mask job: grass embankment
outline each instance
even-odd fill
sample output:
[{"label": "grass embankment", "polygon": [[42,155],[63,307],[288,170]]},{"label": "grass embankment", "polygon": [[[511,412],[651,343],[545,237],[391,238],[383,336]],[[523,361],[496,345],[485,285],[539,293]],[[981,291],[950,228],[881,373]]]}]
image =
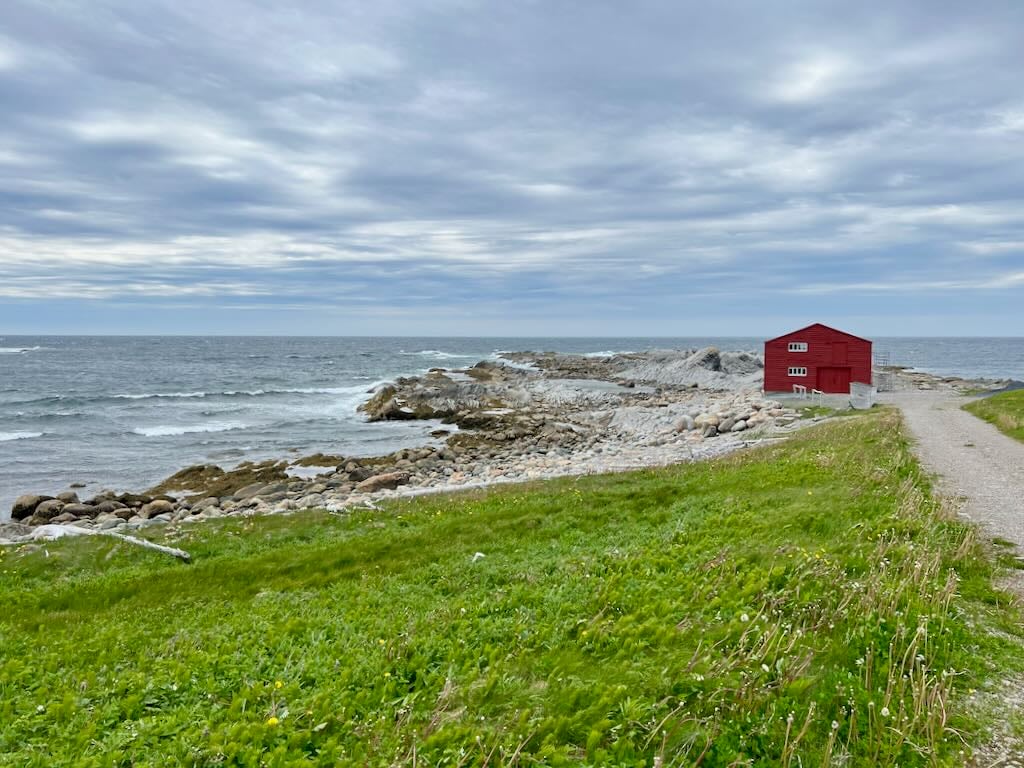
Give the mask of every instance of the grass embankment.
[{"label": "grass embankment", "polygon": [[1020,441],[1024,441],[1024,390],[1017,390],[1003,393],[974,401],[964,406],[965,410],[993,424],[1004,433]]},{"label": "grass embankment", "polygon": [[781,444],[709,463],[524,486],[444,498],[421,498],[346,518],[315,514],[202,524],[175,538],[196,557],[192,567],[112,541],[78,540],[5,555],[0,592],[0,763],[19,766],[182,765],[653,765],[897,765],[959,764],[981,725],[966,705],[969,689],[1021,669],[1018,615],[992,583],[994,570],[968,527],[942,517],[907,449],[896,414],[884,412],[826,423]]}]

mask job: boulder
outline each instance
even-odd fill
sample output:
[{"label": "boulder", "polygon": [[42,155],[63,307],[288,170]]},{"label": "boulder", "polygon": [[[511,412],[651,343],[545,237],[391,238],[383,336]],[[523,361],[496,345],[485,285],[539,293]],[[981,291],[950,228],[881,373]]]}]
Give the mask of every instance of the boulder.
[{"label": "boulder", "polygon": [[71,514],[78,518],[94,518],[98,513],[98,509],[91,505],[79,503],[67,503],[62,512],[64,514]]},{"label": "boulder", "polygon": [[66,491],[61,493],[57,494],[56,498],[62,501],[66,504],[76,504],[81,502],[77,493],[73,491]]},{"label": "boulder", "polygon": [[746,430],[748,425],[745,420],[739,420],[732,426],[731,431],[734,432],[740,432]]},{"label": "boulder", "polygon": [[192,505],[191,510],[192,514],[198,514],[204,510],[219,506],[220,500],[216,497],[208,497],[199,501]]},{"label": "boulder", "polygon": [[174,505],[169,501],[162,499],[158,499],[145,504],[139,511],[139,516],[146,520],[151,519],[159,515],[170,513],[174,511]]},{"label": "boulder", "polygon": [[120,509],[124,509],[127,507],[120,502],[107,499],[94,504],[98,514],[113,513]]},{"label": "boulder", "polygon": [[17,521],[31,517],[35,511],[36,507],[41,503],[52,499],[53,497],[41,495],[30,495],[19,496],[15,501],[12,507],[11,516],[12,520]]},{"label": "boulder", "polygon": [[236,500],[246,500],[256,496],[266,487],[266,483],[258,482],[243,487],[234,492],[233,497]]},{"label": "boulder", "polygon": [[704,429],[703,434],[703,438],[708,438],[716,436],[718,433],[717,427],[713,425],[709,425]]},{"label": "boulder", "polygon": [[135,508],[124,506],[113,509],[110,514],[114,515],[119,519],[125,521],[136,515],[136,511]]},{"label": "boulder", "polygon": [[128,506],[142,506],[152,501],[152,497],[146,495],[129,493],[123,493],[115,497],[116,500]]},{"label": "boulder", "polygon": [[375,392],[369,401],[360,406],[359,409],[367,414],[369,421],[377,421],[387,419],[386,413],[388,409],[394,402],[394,398],[397,393],[396,388],[392,385],[386,385]]},{"label": "boulder", "polygon": [[257,495],[261,497],[266,497],[286,492],[288,488],[287,483],[281,482],[273,483],[267,484],[262,487]]},{"label": "boulder", "polygon": [[675,431],[678,433],[693,430],[696,426],[694,418],[689,415],[684,415],[675,426]]},{"label": "boulder", "polygon": [[358,483],[366,480],[374,476],[374,470],[370,468],[358,466],[356,466],[347,472],[349,481]]},{"label": "boulder", "polygon": [[733,417],[728,417],[721,421],[718,425],[718,431],[722,433],[726,433],[732,431],[734,424],[735,426],[736,421]]},{"label": "boulder", "polygon": [[65,503],[57,499],[51,499],[42,502],[37,505],[33,514],[32,519],[39,521],[47,522],[62,513]]},{"label": "boulder", "polygon": [[389,489],[394,489],[408,482],[410,476],[404,472],[391,472],[373,476],[359,483],[355,489],[357,492],[366,493]]},{"label": "boulder", "polygon": [[30,535],[33,531],[29,526],[18,523],[0,523],[0,540],[5,540],[10,541],[18,537]]},{"label": "boulder", "polygon": [[80,519],[76,515],[65,511],[48,521],[52,524],[61,524],[74,522]]}]

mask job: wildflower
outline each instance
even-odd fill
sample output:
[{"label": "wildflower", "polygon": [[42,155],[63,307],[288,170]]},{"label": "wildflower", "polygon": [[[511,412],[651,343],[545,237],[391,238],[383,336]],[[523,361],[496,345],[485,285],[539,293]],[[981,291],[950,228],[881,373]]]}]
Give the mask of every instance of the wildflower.
[{"label": "wildflower", "polygon": [[283,682],[280,680],[276,680],[274,684],[275,689],[280,690],[283,686]]},{"label": "wildflower", "polygon": [[890,711],[887,707],[883,706],[883,707],[880,711],[881,716],[886,718],[890,716]]},{"label": "wildflower", "polygon": [[838,730],[839,726],[839,725],[838,721],[833,720],[831,726],[831,727],[833,731]]},{"label": "wildflower", "polygon": [[266,724],[269,726],[276,726],[279,724],[279,720],[276,716],[272,716],[267,719]]},{"label": "wildflower", "polygon": [[37,713],[41,713],[45,712],[45,706],[43,705],[38,705],[36,709]]},{"label": "wildflower", "polygon": [[865,661],[863,657],[857,659],[855,663],[856,663],[857,666],[863,666],[865,662]]},{"label": "wildflower", "polygon": [[743,613],[740,617],[741,622],[745,623],[749,621],[749,617],[747,613]]},{"label": "wildflower", "polygon": [[762,670],[766,673],[770,673],[770,669],[768,665],[762,662],[761,666]]}]

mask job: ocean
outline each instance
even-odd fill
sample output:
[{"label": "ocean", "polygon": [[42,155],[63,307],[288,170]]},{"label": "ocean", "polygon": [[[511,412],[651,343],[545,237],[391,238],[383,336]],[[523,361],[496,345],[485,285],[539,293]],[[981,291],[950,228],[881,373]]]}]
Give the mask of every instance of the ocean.
[{"label": "ocean", "polygon": [[[722,349],[761,350],[762,338],[515,338],[171,337],[0,336],[0,519],[5,519],[15,496],[30,492],[56,493],[75,483],[84,483],[83,496],[103,488],[142,490],[190,463],[216,463],[226,467],[248,460],[297,457],[320,452],[353,456],[382,454],[426,442],[435,424],[399,422],[367,424],[355,410],[376,384],[398,376],[420,374],[435,366],[463,367],[510,350],[550,350],[598,355],[656,348],[691,348],[714,345]],[[904,338],[875,340],[876,353],[888,353],[889,361],[940,374],[1024,379],[1024,338]]]}]

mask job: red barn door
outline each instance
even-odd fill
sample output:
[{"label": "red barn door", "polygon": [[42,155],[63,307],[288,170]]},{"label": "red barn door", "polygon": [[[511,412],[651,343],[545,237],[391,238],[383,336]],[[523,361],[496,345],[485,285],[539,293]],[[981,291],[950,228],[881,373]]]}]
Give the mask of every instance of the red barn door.
[{"label": "red barn door", "polygon": [[817,388],[823,392],[828,393],[847,393],[850,391],[851,371],[850,367],[823,367],[818,369],[817,376]]}]

